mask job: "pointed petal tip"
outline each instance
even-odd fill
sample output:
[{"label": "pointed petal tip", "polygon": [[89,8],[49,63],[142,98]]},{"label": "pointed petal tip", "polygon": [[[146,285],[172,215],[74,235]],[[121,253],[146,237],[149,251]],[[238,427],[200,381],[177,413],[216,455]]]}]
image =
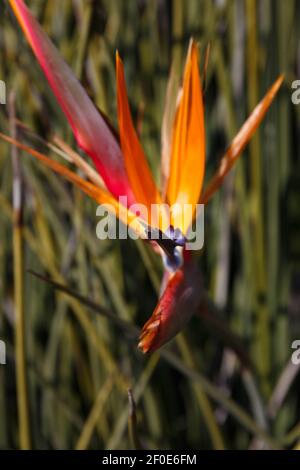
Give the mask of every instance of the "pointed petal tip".
[{"label": "pointed petal tip", "polygon": [[283,82],[285,78],[285,75],[286,74],[282,73],[278,76],[277,81],[280,81],[281,84]]},{"label": "pointed petal tip", "polygon": [[199,47],[196,45],[198,44],[194,37],[192,37],[194,36],[190,37],[189,44],[189,48],[193,48],[197,47],[195,48]]},{"label": "pointed petal tip", "polygon": [[186,59],[186,64],[190,61],[195,59],[195,56],[198,62],[198,58],[199,50],[198,44],[196,41],[192,36],[189,41],[189,42]]},{"label": "pointed petal tip", "polygon": [[270,95],[273,96],[275,95],[283,83],[285,78],[285,76],[282,72],[273,83],[270,87],[269,90]]},{"label": "pointed petal tip", "polygon": [[117,77],[121,75],[122,77],[124,74],[124,67],[123,62],[118,49],[116,49],[115,57],[116,75]]},{"label": "pointed petal tip", "polygon": [[283,73],[281,73],[276,80],[273,86],[277,89],[276,90],[281,86],[284,81],[285,77],[285,74]]},{"label": "pointed petal tip", "polygon": [[158,338],[159,330],[161,323],[161,316],[160,309],[156,308],[153,314],[143,327],[139,339],[138,348],[144,353],[153,352],[162,345],[160,343],[156,344]]},{"label": "pointed petal tip", "polygon": [[152,337],[148,337],[148,335],[147,334],[144,338],[139,341],[138,345],[138,349],[144,354],[152,353],[156,351],[159,347],[163,345],[154,345],[154,338]]},{"label": "pointed petal tip", "polygon": [[140,349],[142,353],[144,353],[145,354],[149,352],[149,351],[144,341],[142,339],[138,344],[138,349]]}]

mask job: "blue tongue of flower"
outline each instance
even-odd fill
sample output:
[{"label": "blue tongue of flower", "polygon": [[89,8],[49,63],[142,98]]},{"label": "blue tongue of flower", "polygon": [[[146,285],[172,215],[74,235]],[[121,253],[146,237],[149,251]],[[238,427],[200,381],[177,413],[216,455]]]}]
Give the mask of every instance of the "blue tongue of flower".
[{"label": "blue tongue of flower", "polygon": [[164,257],[163,258],[165,266],[168,270],[175,271],[181,266],[183,261],[182,256],[182,250],[186,242],[185,238],[180,229],[176,228],[175,230],[171,224],[165,233],[158,229],[154,229],[149,227],[145,228],[146,235],[149,240],[154,240],[160,246],[164,253]]}]

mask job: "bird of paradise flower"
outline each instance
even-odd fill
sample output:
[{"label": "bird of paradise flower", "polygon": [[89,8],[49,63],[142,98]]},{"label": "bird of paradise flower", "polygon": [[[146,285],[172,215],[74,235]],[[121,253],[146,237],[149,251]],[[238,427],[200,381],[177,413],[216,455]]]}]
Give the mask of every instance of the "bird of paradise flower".
[{"label": "bird of paradise flower", "polygon": [[[197,203],[206,204],[219,187],[259,125],[283,82],[283,75],[279,76],[245,122],[223,156],[217,171],[203,191],[203,183],[205,168],[205,134],[203,92],[198,63],[198,49],[195,41],[191,39],[172,130],[170,150],[167,159],[168,176],[165,190],[160,192],[155,183],[132,121],[127,95],[123,66],[120,56],[116,53],[116,70],[119,137],[101,112],[97,110],[85,91],[22,0],[8,0],[51,87],[71,126],[78,144],[92,159],[98,173],[69,149],[73,161],[85,174],[86,180],[69,169],[28,146],[4,134],[0,134],[1,138],[27,152],[74,184],[98,203],[113,209],[121,221],[131,225],[141,238],[147,238],[150,230],[158,228],[164,232],[169,243],[167,251],[165,242],[158,240],[165,267],[161,296],[152,315],[142,329],[139,346],[143,352],[153,352],[175,336],[180,331],[200,305],[203,294],[201,276],[195,260],[185,248],[184,239],[193,220]],[[170,227],[161,222],[152,225],[130,210],[130,206],[137,203],[143,205],[151,212],[152,204],[182,207],[185,203],[193,208],[186,217],[180,217],[176,211],[172,212]],[[123,205],[118,199],[125,196],[129,205]],[[175,236],[179,234],[180,242]]]}]

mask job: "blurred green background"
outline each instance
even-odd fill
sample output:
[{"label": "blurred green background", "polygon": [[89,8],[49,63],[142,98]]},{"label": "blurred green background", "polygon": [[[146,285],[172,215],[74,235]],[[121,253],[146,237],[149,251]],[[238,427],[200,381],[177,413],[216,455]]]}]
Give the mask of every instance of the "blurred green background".
[{"label": "blurred green background", "polygon": [[[189,38],[193,36],[200,42],[202,66],[206,44],[211,43],[206,90],[207,182],[214,171],[226,147],[250,112],[279,74],[285,73],[285,82],[257,133],[221,189],[205,209],[205,246],[198,260],[211,303],[209,311],[195,315],[183,333],[161,351],[146,357],[138,351],[135,330],[97,313],[110,313],[141,328],[156,304],[162,269],[160,262],[141,241],[98,241],[95,235],[96,205],[59,177],[29,157],[21,159],[23,191],[23,227],[21,231],[13,224],[11,148],[0,141],[0,339],[6,342],[6,365],[0,365],[0,447],[47,449],[182,448],[203,449],[294,448],[300,441],[299,367],[291,363],[292,341],[300,338],[300,158],[299,147],[300,107],[291,102],[291,83],[300,77],[300,2],[295,0],[96,0],[27,0],[28,4],[96,103],[116,124],[115,51],[119,50],[124,62],[131,108],[153,171],[159,181],[161,142],[160,132],[171,63],[179,77],[183,69]],[[76,148],[68,125],[6,1],[1,1],[0,34],[0,79],[6,82],[8,96],[14,91],[16,116],[35,132],[19,131],[18,138],[56,158],[36,135],[48,141],[55,133]],[[95,303],[96,307],[63,292],[29,273],[28,269],[45,275]],[[0,105],[0,130],[9,134],[9,106]],[[28,389],[16,387],[16,375],[24,386],[24,370]],[[24,323],[16,321],[16,308],[24,313]],[[134,410],[126,395],[130,387],[135,401]]]}]

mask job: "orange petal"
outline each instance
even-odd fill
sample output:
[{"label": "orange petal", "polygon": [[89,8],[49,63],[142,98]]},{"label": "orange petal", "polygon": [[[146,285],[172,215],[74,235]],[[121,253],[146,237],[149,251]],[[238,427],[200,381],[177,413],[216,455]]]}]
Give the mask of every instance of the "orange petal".
[{"label": "orange petal", "polygon": [[[193,210],[188,213],[193,214],[200,195],[204,175],[205,163],[205,141],[204,112],[201,83],[200,79],[198,63],[198,50],[195,42],[191,39],[185,69],[181,101],[177,111],[173,132],[172,146],[171,165],[167,193],[167,199],[170,205],[177,203],[182,207],[184,203],[191,205]],[[181,229],[185,234],[191,221],[191,216],[183,217],[183,220],[174,213],[173,220],[173,226]]]},{"label": "orange petal", "polygon": [[123,158],[120,147],[111,130],[90,99],[88,95],[60,54],[31,13],[22,0],[9,0],[16,16],[39,63],[57,99],[69,122],[79,145],[93,160],[107,187],[115,197],[127,195],[129,204],[135,203],[127,177]]},{"label": "orange petal", "polygon": [[139,347],[144,353],[155,351],[174,337],[185,325],[195,312],[201,301],[203,293],[203,288],[202,279],[198,268],[193,259],[186,259],[183,267],[174,274],[169,277],[166,287],[152,315],[143,328],[140,337]]},{"label": "orange petal", "polygon": [[93,199],[99,204],[104,205],[114,213],[124,224],[129,225],[132,230],[140,237],[144,239],[146,238],[145,229],[145,224],[134,213],[130,211],[123,205],[116,200],[109,192],[102,188],[100,188],[90,182],[85,180],[69,169],[39,152],[16,140],[10,137],[0,133],[0,138],[28,153],[43,163],[43,164],[64,177],[64,178],[72,183]]},{"label": "orange petal", "polygon": [[[153,178],[143,150],[141,146],[135,130],[133,124],[128,101],[123,64],[117,51],[116,57],[117,92],[119,129],[121,146],[124,155],[126,168],[130,184],[137,202],[146,206],[149,216],[151,213],[151,204],[162,204],[160,195]],[[158,222],[152,220],[152,225],[158,227]],[[165,230],[167,227],[163,227]]]},{"label": "orange petal", "polygon": [[205,189],[200,199],[201,203],[206,204],[212,196],[220,187],[225,177],[251,138],[264,117],[279,89],[285,76],[280,75],[260,102],[255,108],[241,128],[231,143],[221,160],[217,171]]}]

